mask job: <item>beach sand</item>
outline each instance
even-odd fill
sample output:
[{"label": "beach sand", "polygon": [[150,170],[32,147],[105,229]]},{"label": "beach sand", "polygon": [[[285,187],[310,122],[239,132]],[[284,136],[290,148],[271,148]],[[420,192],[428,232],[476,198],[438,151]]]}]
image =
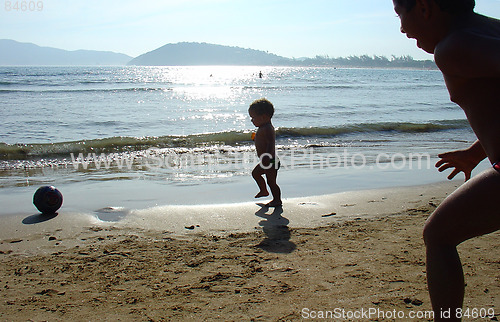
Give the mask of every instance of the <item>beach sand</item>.
[{"label": "beach sand", "polygon": [[[370,317],[375,320],[395,320],[388,314],[423,314],[430,309],[425,272],[425,252],[421,232],[426,219],[443,199],[457,187],[456,181],[423,186],[350,192],[322,196],[286,199],[282,210],[262,207],[253,202],[223,205],[167,206],[138,210],[107,208],[91,213],[66,213],[63,207],[57,216],[49,218],[34,214],[4,216],[0,232],[0,319],[8,321],[106,320],[137,321],[186,320],[219,321],[275,321],[298,320],[331,311],[348,315],[370,310],[377,313]],[[500,232],[464,242],[459,248],[467,284],[464,308],[477,309],[495,309],[498,320],[500,311]]]}]

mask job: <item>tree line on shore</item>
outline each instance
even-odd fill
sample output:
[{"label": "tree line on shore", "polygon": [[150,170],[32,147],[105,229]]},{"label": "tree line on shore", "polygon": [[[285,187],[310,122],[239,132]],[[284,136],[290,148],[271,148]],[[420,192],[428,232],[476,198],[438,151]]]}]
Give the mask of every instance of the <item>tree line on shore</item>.
[{"label": "tree line on shore", "polygon": [[434,61],[430,60],[416,60],[412,57],[408,55],[404,56],[399,56],[392,55],[391,58],[376,55],[372,56],[365,55],[359,56],[352,56],[335,58],[331,58],[327,55],[322,56],[318,55],[313,58],[292,59],[293,65],[308,66],[317,66],[340,67],[360,67],[383,68],[413,68],[432,69],[436,69],[437,67]]}]

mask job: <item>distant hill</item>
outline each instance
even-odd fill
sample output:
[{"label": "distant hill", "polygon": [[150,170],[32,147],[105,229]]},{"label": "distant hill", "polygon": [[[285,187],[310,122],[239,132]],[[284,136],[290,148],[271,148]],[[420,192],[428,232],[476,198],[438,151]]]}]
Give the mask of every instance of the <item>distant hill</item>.
[{"label": "distant hill", "polygon": [[292,60],[287,58],[257,50],[203,43],[181,42],[183,43],[168,44],[157,49],[139,56],[130,61],[127,65],[154,66],[175,66],[198,65],[290,65]]},{"label": "distant hill", "polygon": [[21,65],[111,65],[124,65],[133,58],[124,54],[102,51],[81,50],[69,51],[48,47],[43,47],[30,43],[22,43],[12,40],[0,39],[0,66]]}]

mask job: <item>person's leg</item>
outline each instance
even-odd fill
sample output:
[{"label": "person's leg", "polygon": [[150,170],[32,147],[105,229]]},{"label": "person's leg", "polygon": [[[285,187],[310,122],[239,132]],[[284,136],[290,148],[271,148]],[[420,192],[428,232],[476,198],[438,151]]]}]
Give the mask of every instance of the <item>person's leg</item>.
[{"label": "person's leg", "polygon": [[277,169],[273,167],[273,168],[269,169],[265,172],[266,174],[267,183],[271,191],[272,197],[273,195],[273,200],[267,204],[267,206],[274,207],[280,206],[282,205],[281,196],[281,192],[280,188],[277,184],[277,175],[278,171]]},{"label": "person's leg", "polygon": [[468,239],[495,231],[500,229],[500,200],[498,196],[500,189],[500,173],[490,168],[467,182],[444,200],[426,222],[423,234],[426,246],[428,288],[436,320],[440,319],[440,313],[451,308],[451,317],[455,317],[456,308],[462,308],[464,293],[464,280],[462,268],[456,246]]},{"label": "person's leg", "polygon": [[259,188],[259,193],[254,197],[256,198],[265,197],[269,195],[269,193],[266,187],[266,183],[263,177],[264,173],[265,173],[264,168],[263,170],[259,163],[253,170],[252,172],[252,176],[256,182]]}]

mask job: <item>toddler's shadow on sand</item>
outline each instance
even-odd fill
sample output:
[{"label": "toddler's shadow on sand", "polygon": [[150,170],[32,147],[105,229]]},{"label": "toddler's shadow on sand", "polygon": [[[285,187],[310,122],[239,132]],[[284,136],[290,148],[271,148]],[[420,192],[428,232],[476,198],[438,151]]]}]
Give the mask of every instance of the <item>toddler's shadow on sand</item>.
[{"label": "toddler's shadow on sand", "polygon": [[279,253],[291,253],[296,249],[296,245],[290,241],[291,234],[288,226],[289,220],[282,216],[283,211],[283,207],[275,207],[272,213],[268,214],[269,208],[263,204],[257,204],[262,208],[254,214],[266,220],[259,221],[259,225],[263,227],[263,230],[266,235],[266,238],[256,246],[268,252]]}]

